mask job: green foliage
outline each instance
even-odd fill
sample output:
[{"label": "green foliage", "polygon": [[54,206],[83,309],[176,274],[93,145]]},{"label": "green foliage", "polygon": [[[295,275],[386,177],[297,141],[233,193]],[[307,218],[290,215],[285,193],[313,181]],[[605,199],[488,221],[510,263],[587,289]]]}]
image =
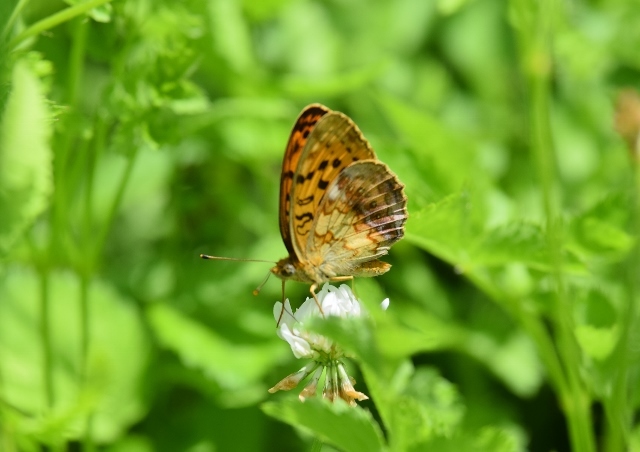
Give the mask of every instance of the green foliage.
[{"label": "green foliage", "polygon": [[296,399],[278,402],[266,402],[261,408],[268,414],[280,420],[300,427],[311,432],[320,439],[346,451],[358,451],[363,450],[378,451],[383,450],[382,433],[369,412],[361,409],[353,409],[341,400],[332,404],[324,400],[311,399],[305,403],[300,403]]},{"label": "green foliage", "polygon": [[[208,451],[213,450],[380,450],[405,451],[640,450],[639,375],[640,172],[638,164],[638,112],[615,111],[616,99],[622,89],[640,90],[640,10],[634,0],[604,0],[597,2],[359,0],[348,2],[197,0],[68,0],[57,2],[0,1],[0,450]],[[281,159],[291,125],[303,105],[319,101],[352,117],[380,156],[406,186],[410,214],[405,237],[386,258],[394,267],[382,277],[354,283],[369,317],[313,322],[310,328],[336,341],[355,361],[356,389],[371,397],[356,408],[312,398],[301,404],[295,392],[270,395],[266,389],[302,366],[275,333],[271,304],[281,298],[280,284],[269,280],[257,300],[249,294],[263,279],[269,264],[200,261],[198,254],[277,260],[287,254],[279,236],[277,205]],[[303,284],[287,284],[286,295],[296,306],[309,292]],[[387,312],[378,307],[385,297],[392,299]]]},{"label": "green foliage", "polygon": [[0,210],[0,253],[5,252],[25,229],[46,209],[48,199],[52,190],[52,152],[49,144],[52,118],[45,100],[40,80],[27,59],[16,62],[13,68],[10,82],[13,88],[6,102],[0,132]]}]

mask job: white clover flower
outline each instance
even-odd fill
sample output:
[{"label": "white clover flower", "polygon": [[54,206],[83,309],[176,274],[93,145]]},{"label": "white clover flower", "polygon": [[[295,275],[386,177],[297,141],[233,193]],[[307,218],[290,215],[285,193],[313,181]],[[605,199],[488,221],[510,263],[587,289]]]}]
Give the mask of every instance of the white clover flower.
[{"label": "white clover flower", "polygon": [[[274,307],[274,317],[279,323],[277,333],[279,337],[288,342],[296,358],[309,358],[311,362],[298,371],[286,377],[268,391],[272,393],[282,390],[289,390],[294,388],[305,378],[313,373],[313,376],[299,396],[302,401],[315,395],[317,386],[323,371],[326,367],[325,385],[322,396],[332,401],[339,397],[353,406],[356,400],[362,401],[369,398],[354,389],[355,380],[348,376],[341,360],[345,357],[345,353],[331,340],[321,335],[307,331],[304,323],[315,317],[322,317],[316,301],[310,296],[293,314],[288,298],[285,302],[284,310],[281,302],[277,302]],[[348,285],[342,285],[337,288],[326,283],[316,295],[325,317],[331,316],[346,317],[360,317],[363,313],[359,302]],[[389,303],[388,297],[381,303],[382,309],[387,310]]]}]

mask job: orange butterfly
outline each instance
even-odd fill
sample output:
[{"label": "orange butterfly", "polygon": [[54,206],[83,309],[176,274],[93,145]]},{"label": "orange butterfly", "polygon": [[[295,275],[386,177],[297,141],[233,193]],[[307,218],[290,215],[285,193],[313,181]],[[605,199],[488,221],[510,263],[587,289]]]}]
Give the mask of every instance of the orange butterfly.
[{"label": "orange butterfly", "polygon": [[[279,215],[280,231],[289,256],[277,262],[270,272],[283,279],[283,293],[285,280],[292,280],[311,284],[310,291],[320,308],[315,292],[319,285],[325,282],[351,280],[357,276],[373,277],[387,272],[391,265],[377,259],[388,253],[391,246],[403,237],[407,213],[404,186],[385,164],[379,161],[371,147],[353,121],[343,114],[319,104],[313,104],[306,107],[297,119],[288,142],[281,173]],[[212,256],[200,255],[204,258],[220,259]]]}]

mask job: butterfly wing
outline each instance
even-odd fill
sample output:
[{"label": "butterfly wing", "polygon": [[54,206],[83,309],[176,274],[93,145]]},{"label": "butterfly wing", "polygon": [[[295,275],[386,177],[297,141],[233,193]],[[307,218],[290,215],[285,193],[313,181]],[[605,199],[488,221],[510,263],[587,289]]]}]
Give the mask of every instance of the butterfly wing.
[{"label": "butterfly wing", "polygon": [[283,161],[280,186],[279,219],[280,232],[285,245],[291,257],[296,255],[292,241],[290,224],[291,210],[291,193],[294,179],[299,162],[309,138],[315,126],[320,119],[330,111],[328,108],[319,104],[311,104],[302,111],[295,123],[290,136]]},{"label": "butterfly wing", "polygon": [[312,225],[316,219],[318,208],[327,191],[340,172],[350,165],[357,161],[376,158],[374,152],[355,124],[344,114],[335,111],[331,111],[326,114],[316,123],[307,140],[301,155],[292,181],[291,198],[290,230],[294,251],[297,258],[302,261],[307,260],[307,244]]},{"label": "butterfly wing", "polygon": [[329,185],[313,222],[306,246],[306,255],[310,261],[317,262],[322,273],[330,277],[352,275],[374,276],[385,272],[390,265],[374,260],[386,254],[392,245],[404,236],[404,225],[407,219],[406,198],[403,185],[384,163],[372,160],[355,162],[343,169]]}]

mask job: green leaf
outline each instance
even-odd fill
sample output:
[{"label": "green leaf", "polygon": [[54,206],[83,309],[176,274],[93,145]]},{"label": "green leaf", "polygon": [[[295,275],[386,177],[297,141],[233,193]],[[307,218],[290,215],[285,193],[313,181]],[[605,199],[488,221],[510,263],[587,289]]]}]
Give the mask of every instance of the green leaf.
[{"label": "green leaf", "polygon": [[7,250],[18,237],[46,208],[52,189],[52,154],[49,142],[51,131],[51,116],[42,91],[41,82],[26,62],[22,59],[14,66],[12,76],[12,87],[0,125],[0,219],[0,252]]},{"label": "green leaf", "polygon": [[363,366],[363,372],[372,397],[375,402],[389,434],[389,440],[393,450],[406,450],[412,446],[436,437],[453,435],[462,420],[465,409],[457,390],[450,382],[441,377],[435,369],[427,368],[414,369],[408,360],[399,365],[391,378],[387,379],[375,368]]},{"label": "green leaf", "polygon": [[468,250],[472,241],[481,231],[466,193],[456,193],[413,214],[406,226],[406,237],[415,244],[446,261],[452,264],[465,268],[470,264],[470,258]]},{"label": "green leaf", "polygon": [[396,359],[408,357],[416,353],[450,349],[464,341],[465,333],[458,325],[453,322],[444,320],[437,317],[420,307],[408,305],[401,305],[397,306],[391,305],[387,314],[389,318],[388,321],[380,321],[376,326],[375,333],[381,352],[387,357]]},{"label": "green leaf", "polygon": [[304,403],[295,399],[283,400],[279,402],[269,402],[262,405],[263,411],[269,415],[292,426],[306,430],[322,441],[333,445],[347,452],[373,451],[380,451],[385,449],[383,436],[378,425],[368,411],[358,407],[351,407],[339,399],[333,403],[320,399],[307,399]]},{"label": "green leaf", "polygon": [[286,349],[280,341],[252,344],[241,344],[233,343],[203,325],[187,317],[169,306],[157,304],[150,307],[147,312],[152,328],[162,345],[178,354],[184,365],[200,370],[209,378],[217,383],[223,395],[230,394],[224,402],[235,406],[254,402],[266,396],[266,389],[260,381],[275,363],[283,361],[288,354]]},{"label": "green leaf", "polygon": [[543,383],[543,367],[534,344],[529,337],[519,330],[506,338],[502,338],[498,341],[494,338],[482,333],[469,333],[466,337],[466,343],[461,347],[464,351],[486,365],[488,369],[501,379],[512,392],[522,397],[528,397],[534,395]]},{"label": "green leaf", "polygon": [[[521,222],[504,224],[488,229],[484,229],[481,212],[475,199],[468,192],[460,192],[449,196],[413,214],[407,225],[407,238],[419,246],[455,266],[462,273],[485,267],[502,267],[513,263],[523,264],[533,269],[543,271],[551,271],[550,259],[543,230],[537,225]],[[565,270],[575,273],[585,273],[585,267],[569,252],[565,252],[563,264]]]},{"label": "green leaf", "polygon": [[577,341],[585,354],[598,361],[603,361],[611,354],[620,336],[620,327],[619,320],[622,314],[615,309],[623,304],[617,298],[621,297],[620,288],[612,287],[607,289],[601,285],[597,287],[583,287],[572,285],[572,297],[574,301],[575,333]]},{"label": "green leaf", "polygon": [[111,287],[99,281],[91,282],[87,293],[88,311],[89,350],[85,385],[81,386],[81,348],[82,338],[79,307],[80,283],[77,277],[67,272],[54,272],[47,277],[46,292],[48,303],[49,347],[52,353],[51,372],[53,404],[50,409],[44,377],[43,345],[41,336],[43,281],[32,269],[10,267],[0,287],[0,372],[2,376],[1,399],[25,415],[18,429],[25,433],[42,437],[62,435],[76,439],[82,437],[88,416],[92,418],[92,436],[99,441],[110,441],[122,434],[131,424],[139,420],[146,410],[139,388],[148,362],[149,343],[139,315],[132,301],[121,296]]},{"label": "green leaf", "polygon": [[620,329],[617,325],[609,328],[600,328],[590,325],[577,325],[575,329],[576,338],[583,351],[589,356],[597,360],[604,360],[610,355],[616,345],[620,335]]},{"label": "green leaf", "polygon": [[572,219],[569,229],[568,246],[578,254],[587,258],[600,260],[605,259],[611,259],[616,260],[624,256],[631,248],[636,240],[626,232],[629,214],[629,197],[615,193],[606,197],[581,214]]},{"label": "green leaf", "polygon": [[468,431],[460,432],[450,437],[440,437],[430,441],[422,443],[411,449],[413,451],[432,450],[442,452],[473,451],[476,452],[521,452],[526,450],[527,441],[525,436],[519,429],[500,426],[485,426],[475,431],[469,432]]},{"label": "green leaf", "polygon": [[414,171],[418,179],[415,185],[410,181],[405,181],[411,195],[412,185],[417,187],[422,186],[426,183],[433,191],[441,196],[460,189],[468,181],[472,174],[474,183],[482,183],[482,171],[478,171],[478,164],[472,143],[466,140],[458,133],[447,126],[434,116],[425,111],[414,107],[389,95],[379,95],[377,99],[392,125],[410,148],[416,159]]}]

